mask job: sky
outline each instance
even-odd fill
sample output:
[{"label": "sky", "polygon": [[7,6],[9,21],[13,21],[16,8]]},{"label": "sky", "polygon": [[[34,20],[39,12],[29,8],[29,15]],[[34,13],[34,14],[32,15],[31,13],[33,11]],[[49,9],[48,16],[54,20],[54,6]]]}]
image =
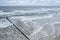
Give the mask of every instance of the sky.
[{"label": "sky", "polygon": [[0,0],[0,6],[60,6],[60,0]]}]

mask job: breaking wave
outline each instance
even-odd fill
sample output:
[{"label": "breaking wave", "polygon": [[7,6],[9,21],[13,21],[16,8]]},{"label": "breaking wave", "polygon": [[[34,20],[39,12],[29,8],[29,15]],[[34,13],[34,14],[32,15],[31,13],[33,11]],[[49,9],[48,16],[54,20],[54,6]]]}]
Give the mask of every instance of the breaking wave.
[{"label": "breaking wave", "polygon": [[0,17],[4,17],[5,15],[5,17],[8,16],[44,16],[55,15],[57,11],[56,10],[58,9],[35,9],[33,10],[15,10],[10,12],[6,12],[0,11]]}]

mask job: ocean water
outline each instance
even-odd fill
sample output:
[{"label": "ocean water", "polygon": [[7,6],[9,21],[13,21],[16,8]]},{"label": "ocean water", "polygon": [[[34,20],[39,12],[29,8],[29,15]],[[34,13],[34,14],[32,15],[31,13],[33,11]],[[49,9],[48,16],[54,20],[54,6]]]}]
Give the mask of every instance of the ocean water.
[{"label": "ocean water", "polygon": [[[22,17],[24,20],[35,20],[40,18],[40,19],[51,18],[51,19],[49,19],[50,20],[52,19],[54,21],[54,18],[53,17],[55,17],[55,19],[57,19],[58,21],[60,20],[58,18],[56,18],[60,14],[60,7],[59,6],[0,6],[0,18],[3,18],[3,17],[17,17],[18,16],[18,17]],[[57,15],[57,16],[56,16]],[[56,17],[55,17],[56,16]]]},{"label": "ocean water", "polygon": [[[5,19],[3,17],[8,17],[11,21],[13,23],[27,35],[27,37],[31,38],[32,40],[36,40],[44,37],[48,37],[47,36],[51,38],[51,36],[53,40],[55,35],[56,36],[60,34],[60,7],[58,6],[0,6],[0,23],[1,21],[0,25],[1,27],[0,28],[2,28],[7,27],[11,25],[9,25],[11,23],[7,20],[8,21],[5,20],[6,18]],[[4,19],[2,20],[1,18],[2,18]],[[45,38],[48,39],[50,38]],[[5,27],[3,27],[3,26],[4,26]],[[21,28],[21,26],[22,26],[22,27]],[[23,28],[23,29],[22,30],[22,28]],[[38,38],[38,36],[39,36],[39,37]],[[9,23],[9,24],[8,24],[8,23]]]},{"label": "ocean water", "polygon": [[60,8],[60,6],[0,6],[0,10],[2,10],[4,12],[10,12],[16,10],[31,10],[42,9],[53,9]]},{"label": "ocean water", "polygon": [[35,15],[42,16],[46,15],[57,14],[59,11],[60,13],[60,7],[58,6],[0,6],[0,17],[13,16],[37,16]]}]

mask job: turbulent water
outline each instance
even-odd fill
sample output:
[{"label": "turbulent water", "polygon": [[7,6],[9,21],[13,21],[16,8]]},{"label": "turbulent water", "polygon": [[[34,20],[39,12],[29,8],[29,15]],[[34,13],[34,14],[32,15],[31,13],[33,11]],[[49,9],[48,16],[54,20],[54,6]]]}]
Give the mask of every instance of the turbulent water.
[{"label": "turbulent water", "polygon": [[18,6],[0,6],[0,17],[11,16],[33,16],[37,15],[38,16],[51,15],[58,14],[56,13],[60,12],[60,7],[59,6],[57,7],[52,7],[46,6],[48,7],[40,6],[42,7],[38,6],[34,7],[35,6],[20,6],[22,7]]},{"label": "turbulent water", "polygon": [[[10,22],[8,22],[8,20],[7,21],[2,20],[2,17],[3,19],[7,17],[12,21],[12,23],[14,23],[15,25],[18,26],[18,29],[20,27],[21,30],[22,30],[23,32],[25,32],[26,35],[33,40],[36,40],[43,37],[47,37],[47,36],[52,37],[51,40],[54,39],[54,36],[59,35],[60,34],[60,29],[59,28],[60,28],[60,7],[40,7],[38,6],[38,7],[29,7],[29,6],[28,7],[25,7],[24,6],[22,7],[22,6],[20,7],[19,5],[18,7],[12,7],[12,6],[10,7],[9,6],[2,7],[2,6],[0,7],[0,24],[1,25],[0,28],[8,27],[10,23],[11,24]],[[20,27],[22,25],[22,27]],[[38,38],[37,36],[39,36]],[[49,39],[48,37],[47,39]],[[35,39],[35,38],[37,38]],[[22,28],[23,28],[23,29]]]}]

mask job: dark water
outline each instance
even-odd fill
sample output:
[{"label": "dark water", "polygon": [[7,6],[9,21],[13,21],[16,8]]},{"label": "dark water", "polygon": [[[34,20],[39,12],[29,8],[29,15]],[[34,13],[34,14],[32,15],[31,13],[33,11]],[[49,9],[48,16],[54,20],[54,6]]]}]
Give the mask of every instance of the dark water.
[{"label": "dark water", "polygon": [[10,12],[16,10],[30,10],[37,9],[46,8],[47,9],[48,8],[52,8],[50,9],[55,8],[60,8],[60,6],[0,6],[0,10],[2,10],[4,12]]}]

